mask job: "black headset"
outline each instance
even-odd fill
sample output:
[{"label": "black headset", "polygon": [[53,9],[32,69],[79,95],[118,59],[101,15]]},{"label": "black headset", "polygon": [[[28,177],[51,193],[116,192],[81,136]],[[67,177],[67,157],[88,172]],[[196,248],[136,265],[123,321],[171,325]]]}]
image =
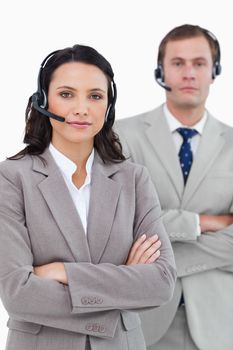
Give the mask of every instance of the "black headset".
[{"label": "black headset", "polygon": [[[217,78],[215,77],[221,74],[222,68],[220,63],[221,57],[220,45],[217,39],[213,33],[205,29],[201,28],[201,30],[205,36],[207,36],[211,38],[215,45],[216,49],[216,58],[214,64],[213,62],[212,75],[212,79],[213,79]],[[155,79],[158,84],[162,87],[168,91],[169,91],[173,90],[169,86],[165,84],[164,79],[165,79],[164,74],[164,70],[161,62],[159,62],[159,54],[158,57],[157,67],[154,72]]]},{"label": "black headset", "polygon": [[[45,67],[47,62],[52,56],[60,51],[61,50],[56,50],[47,55],[41,64],[38,76],[37,83],[37,90],[32,96],[32,107],[43,115],[50,118],[63,122],[65,121],[65,118],[52,113],[47,110],[48,104],[48,100],[45,91],[42,86],[42,78],[43,70]],[[109,122],[113,123],[115,118],[115,107],[117,96],[117,89],[113,77],[111,79],[112,97],[113,95],[112,100],[110,104],[108,106],[107,111],[105,117],[105,122]]]}]

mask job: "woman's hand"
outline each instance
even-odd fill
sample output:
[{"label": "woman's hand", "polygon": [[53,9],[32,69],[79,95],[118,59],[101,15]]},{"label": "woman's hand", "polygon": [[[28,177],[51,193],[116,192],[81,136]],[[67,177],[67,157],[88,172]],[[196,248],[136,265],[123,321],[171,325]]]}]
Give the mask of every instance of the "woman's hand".
[{"label": "woman's hand", "polygon": [[161,247],[161,242],[159,239],[157,234],[154,235],[148,238],[147,238],[145,234],[141,236],[140,236],[132,246],[129,252],[128,259],[127,257],[126,265],[141,264],[147,264],[155,262],[159,257],[160,256],[160,252],[159,248]]},{"label": "woman's hand", "polygon": [[68,284],[67,277],[64,265],[62,262],[54,262],[52,263],[34,267],[34,274],[38,276],[39,277],[51,279],[59,282],[64,284]]}]

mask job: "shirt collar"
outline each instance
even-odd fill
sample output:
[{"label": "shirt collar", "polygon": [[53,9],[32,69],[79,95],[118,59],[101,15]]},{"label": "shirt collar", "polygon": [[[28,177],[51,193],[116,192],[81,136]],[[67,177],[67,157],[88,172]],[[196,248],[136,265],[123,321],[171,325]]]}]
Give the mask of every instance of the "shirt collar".
[{"label": "shirt collar", "polygon": [[[189,127],[182,124],[176,119],[168,109],[166,104],[164,104],[163,108],[166,119],[171,133],[175,132],[177,128],[184,127]],[[192,129],[196,129],[200,135],[202,135],[205,124],[207,120],[207,112],[205,111],[203,116],[196,124],[191,127]]]},{"label": "shirt collar", "polygon": [[[73,174],[77,169],[77,168],[76,164],[63,154],[59,151],[50,143],[49,147],[49,151],[50,151],[55,161],[59,168],[62,172],[67,178],[71,179]],[[94,158],[94,147],[86,163],[86,169],[87,175],[85,183],[88,181],[89,183],[90,181],[90,176]]]}]

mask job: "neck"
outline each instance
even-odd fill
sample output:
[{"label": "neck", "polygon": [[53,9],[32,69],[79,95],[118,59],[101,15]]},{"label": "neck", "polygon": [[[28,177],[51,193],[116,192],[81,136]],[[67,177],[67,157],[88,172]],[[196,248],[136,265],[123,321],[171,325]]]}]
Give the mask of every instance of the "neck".
[{"label": "neck", "polygon": [[167,105],[168,109],[170,112],[181,124],[189,126],[193,126],[194,125],[201,120],[203,116],[205,111],[205,107],[203,106],[194,107],[186,106],[188,107],[182,106],[176,106],[171,103],[167,100]]},{"label": "neck", "polygon": [[53,139],[52,138],[52,142],[53,146],[68,158],[76,164],[78,169],[85,169],[86,165],[86,163],[92,151],[93,147],[93,143],[76,143],[62,144],[57,141]]}]

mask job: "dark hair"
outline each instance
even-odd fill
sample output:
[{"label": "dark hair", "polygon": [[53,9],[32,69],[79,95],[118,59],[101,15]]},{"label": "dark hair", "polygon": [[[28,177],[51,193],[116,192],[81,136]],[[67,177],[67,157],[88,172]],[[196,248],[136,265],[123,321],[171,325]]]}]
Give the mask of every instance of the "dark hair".
[{"label": "dark hair", "polygon": [[[56,51],[49,56],[47,62],[46,59],[38,77],[40,88],[44,90],[47,97],[50,82],[51,82],[54,71],[62,64],[70,62],[80,62],[97,66],[106,76],[108,83],[108,107],[114,99],[113,93],[114,94],[112,86],[114,75],[111,65],[104,57],[91,47],[83,45],[76,45]],[[32,106],[32,95],[29,99],[25,115],[26,127],[23,141],[27,146],[17,154],[8,159],[17,159],[21,158],[27,154],[40,156],[48,146],[51,141],[52,135],[52,127],[50,123],[49,118],[44,116]],[[111,118],[107,118],[102,129],[99,132],[94,138],[94,146],[104,162],[116,162],[126,160],[122,152],[122,147],[118,135],[114,132],[112,127],[115,119],[115,107],[111,111]]]},{"label": "dark hair", "polygon": [[165,57],[166,46],[169,41],[173,41],[192,38],[195,37],[199,37],[201,36],[205,38],[209,44],[211,51],[213,63],[215,63],[220,60],[220,48],[217,40],[213,34],[209,31],[197,25],[184,24],[173,29],[163,38],[159,46],[158,54],[157,63],[163,65],[164,55]]}]

